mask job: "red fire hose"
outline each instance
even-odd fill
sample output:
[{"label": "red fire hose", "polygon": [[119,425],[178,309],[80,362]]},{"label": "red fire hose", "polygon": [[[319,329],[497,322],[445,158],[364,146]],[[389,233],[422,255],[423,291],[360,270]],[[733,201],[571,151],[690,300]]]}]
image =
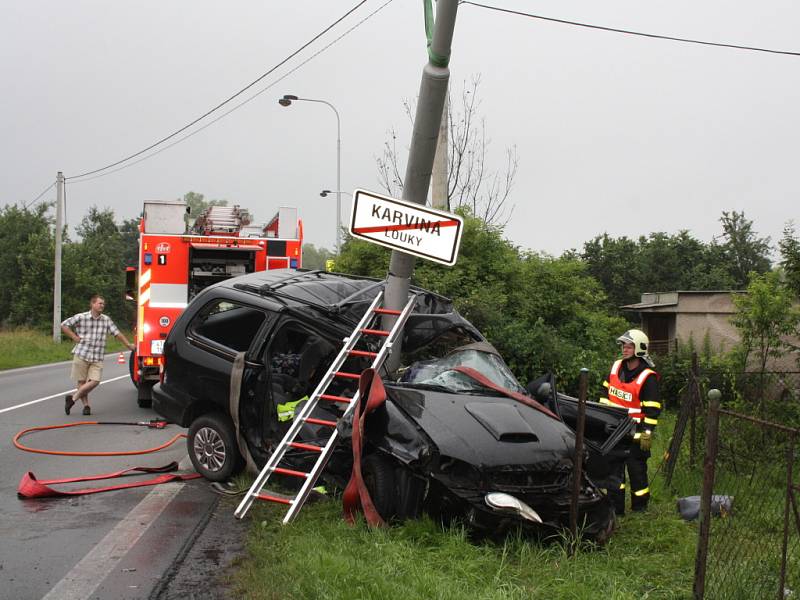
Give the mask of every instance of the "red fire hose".
[{"label": "red fire hose", "polygon": [[90,425],[116,425],[145,426],[149,428],[162,429],[167,425],[165,421],[154,420],[147,422],[109,422],[83,421],[59,425],[32,427],[18,432],[13,439],[14,446],[21,450],[34,453],[65,456],[126,456],[152,453],[168,447],[180,439],[187,438],[186,434],[180,433],[175,435],[168,441],[156,447],[141,450],[121,451],[101,451],[89,452],[50,450],[28,447],[18,441],[25,436],[36,431],[42,431],[67,428]]},{"label": "red fire hose", "polygon": [[[36,498],[81,495],[145,486],[155,485],[172,481],[182,481],[202,477],[196,473],[185,474],[173,473],[178,467],[177,463],[173,462],[162,467],[135,467],[111,473],[74,478],[66,478],[41,481],[31,472],[27,472],[18,483],[18,497],[27,499]],[[93,425],[118,425],[141,426],[162,430],[168,423],[160,420],[152,420],[148,422],[110,422],[84,421],[60,425],[31,427],[18,432],[13,439],[14,446],[23,451],[42,454],[65,456],[127,456],[153,453],[168,447],[180,439],[188,437],[182,433],[176,434],[169,441],[154,447],[141,450],[117,451],[69,451],[34,448],[24,445],[20,441],[23,437],[33,432]],[[160,473],[157,477],[142,481],[103,487],[66,491],[52,489],[48,485],[108,479],[133,475],[139,473]]]}]

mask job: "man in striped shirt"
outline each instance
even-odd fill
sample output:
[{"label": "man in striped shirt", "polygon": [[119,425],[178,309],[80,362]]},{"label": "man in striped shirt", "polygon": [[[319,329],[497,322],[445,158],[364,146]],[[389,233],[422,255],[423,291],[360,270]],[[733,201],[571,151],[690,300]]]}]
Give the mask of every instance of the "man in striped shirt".
[{"label": "man in striped shirt", "polygon": [[134,345],[130,343],[108,316],[103,314],[105,302],[102,296],[94,295],[90,301],[90,311],[72,316],[61,323],[62,332],[73,340],[76,344],[72,351],[73,357],[71,377],[77,384],[76,393],[65,396],[65,411],[68,416],[73,405],[80,399],[83,404],[83,415],[91,415],[88,394],[99,385],[101,379],[107,338],[109,334],[113,335],[130,349],[134,351]]}]

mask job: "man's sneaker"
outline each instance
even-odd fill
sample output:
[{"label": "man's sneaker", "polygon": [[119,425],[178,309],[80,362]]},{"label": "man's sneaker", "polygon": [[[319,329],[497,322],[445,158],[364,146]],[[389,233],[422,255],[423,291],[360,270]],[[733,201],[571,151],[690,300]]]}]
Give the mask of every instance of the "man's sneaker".
[{"label": "man's sneaker", "polygon": [[68,416],[69,415],[72,407],[75,403],[72,395],[66,395],[65,398],[65,412]]},{"label": "man's sneaker", "polygon": [[83,411],[82,414],[85,415],[91,415],[91,410],[89,405],[83,407]]}]

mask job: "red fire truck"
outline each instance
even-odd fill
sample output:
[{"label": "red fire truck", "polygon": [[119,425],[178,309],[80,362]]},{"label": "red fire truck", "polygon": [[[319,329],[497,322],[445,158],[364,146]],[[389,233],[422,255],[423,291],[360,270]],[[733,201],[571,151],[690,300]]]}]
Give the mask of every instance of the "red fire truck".
[{"label": "red fire truck", "polygon": [[150,407],[152,386],[158,381],[163,361],[163,345],[172,325],[191,299],[204,288],[221,280],[250,272],[282,268],[300,268],[302,264],[302,222],[298,219],[296,208],[281,207],[276,215],[264,225],[253,225],[247,212],[237,206],[212,206],[199,215],[190,226],[191,218],[187,205],[182,202],[146,202],[140,225],[139,260],[138,270],[128,269],[128,287],[137,302],[137,319],[135,327],[136,349],[131,355],[129,367],[131,378],[138,389],[138,404],[142,407]]}]

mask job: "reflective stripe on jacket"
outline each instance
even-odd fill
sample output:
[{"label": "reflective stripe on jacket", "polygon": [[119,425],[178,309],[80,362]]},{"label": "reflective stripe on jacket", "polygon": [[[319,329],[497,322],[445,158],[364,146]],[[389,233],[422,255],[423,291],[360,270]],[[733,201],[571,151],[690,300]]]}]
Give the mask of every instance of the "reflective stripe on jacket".
[{"label": "reflective stripe on jacket", "polygon": [[608,380],[608,396],[605,403],[615,405],[627,409],[629,416],[637,422],[641,422],[645,415],[642,409],[642,405],[640,399],[641,390],[647,378],[651,375],[656,375],[655,371],[648,368],[643,370],[633,381],[626,383],[622,382],[619,377],[619,370],[622,364],[622,360],[617,360],[613,365]]}]

